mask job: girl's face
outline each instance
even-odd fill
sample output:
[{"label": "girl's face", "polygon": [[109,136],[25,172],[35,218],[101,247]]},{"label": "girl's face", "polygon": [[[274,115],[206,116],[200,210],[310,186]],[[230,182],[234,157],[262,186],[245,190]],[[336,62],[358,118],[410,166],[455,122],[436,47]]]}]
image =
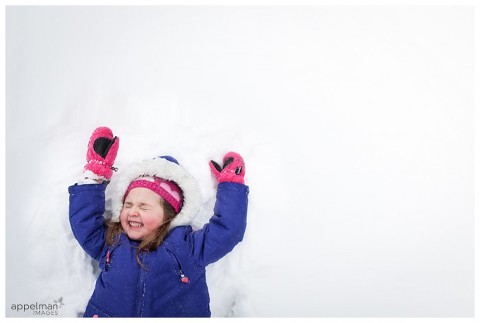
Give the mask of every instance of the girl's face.
[{"label": "girl's face", "polygon": [[142,187],[138,187],[131,190],[126,197],[124,203],[120,216],[120,221],[123,229],[131,240],[142,240],[161,226],[164,220],[164,211],[161,202],[161,197],[151,190]]}]

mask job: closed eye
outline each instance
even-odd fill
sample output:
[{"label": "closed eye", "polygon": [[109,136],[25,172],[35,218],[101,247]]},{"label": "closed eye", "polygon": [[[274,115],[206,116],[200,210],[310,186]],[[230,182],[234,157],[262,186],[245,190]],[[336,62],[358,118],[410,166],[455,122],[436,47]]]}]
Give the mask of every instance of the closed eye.
[{"label": "closed eye", "polygon": [[[146,204],[142,203],[137,207],[142,211],[149,211],[150,209],[150,207]],[[125,202],[123,206],[124,209],[128,209],[132,208],[134,204],[130,202]]]}]

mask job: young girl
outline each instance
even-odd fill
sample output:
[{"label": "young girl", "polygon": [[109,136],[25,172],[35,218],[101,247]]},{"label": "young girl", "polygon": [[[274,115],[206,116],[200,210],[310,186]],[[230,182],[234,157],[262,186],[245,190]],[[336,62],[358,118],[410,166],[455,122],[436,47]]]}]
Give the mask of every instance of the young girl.
[{"label": "young girl", "polygon": [[225,154],[222,166],[210,160],[210,167],[218,182],[214,214],[208,223],[201,230],[193,231],[189,224],[200,208],[201,202],[197,183],[173,157],[165,156],[136,163],[119,173],[112,200],[112,217],[105,222],[105,189],[110,180],[119,145],[119,138],[114,137],[110,128],[100,127],[93,132],[88,145],[87,160],[82,181],[70,187],[70,223],[74,235],[82,247],[90,256],[99,261],[101,272],[83,317],[210,317],[209,296],[204,268],[229,253],[243,238],[245,230],[249,188],[244,185],[245,166],[242,157],[232,152]]}]

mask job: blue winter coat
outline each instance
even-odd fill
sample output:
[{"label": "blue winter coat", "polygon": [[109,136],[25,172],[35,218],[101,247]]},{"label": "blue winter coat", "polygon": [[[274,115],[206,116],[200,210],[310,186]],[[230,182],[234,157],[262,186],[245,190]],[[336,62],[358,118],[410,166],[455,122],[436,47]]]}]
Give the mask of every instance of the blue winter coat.
[{"label": "blue winter coat", "polygon": [[211,315],[209,307],[209,295],[206,282],[205,269],[207,265],[216,261],[231,251],[243,238],[246,226],[246,218],[249,190],[247,186],[235,183],[220,183],[218,186],[214,214],[210,220],[201,230],[193,231],[190,225],[176,227],[171,230],[162,244],[154,251],[141,253],[140,259],[147,269],[143,269],[136,260],[136,247],[140,242],[131,240],[123,233],[118,244],[108,247],[105,242],[106,227],[103,216],[105,209],[105,184],[74,185],[69,187],[70,199],[70,224],[75,237],[86,252],[99,262],[101,273],[97,280],[94,292],[89,301],[84,316],[113,317],[207,317]]}]

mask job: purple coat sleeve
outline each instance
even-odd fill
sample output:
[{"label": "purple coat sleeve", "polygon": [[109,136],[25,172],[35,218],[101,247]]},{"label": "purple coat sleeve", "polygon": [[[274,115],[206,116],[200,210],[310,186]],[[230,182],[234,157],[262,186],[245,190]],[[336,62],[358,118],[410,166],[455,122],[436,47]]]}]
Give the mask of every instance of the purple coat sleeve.
[{"label": "purple coat sleeve", "polygon": [[95,184],[77,185],[69,186],[70,201],[69,208],[69,219],[73,234],[83,249],[94,259],[99,260],[100,255],[105,243],[105,235],[106,229],[105,220],[103,216],[105,209],[105,194],[106,184]]},{"label": "purple coat sleeve", "polygon": [[218,260],[231,251],[243,238],[245,231],[249,189],[246,185],[235,183],[225,182],[218,185],[215,205],[214,210],[214,214],[208,223],[200,230],[192,232],[189,236],[190,243],[193,249],[193,256],[199,264],[205,266]]}]

